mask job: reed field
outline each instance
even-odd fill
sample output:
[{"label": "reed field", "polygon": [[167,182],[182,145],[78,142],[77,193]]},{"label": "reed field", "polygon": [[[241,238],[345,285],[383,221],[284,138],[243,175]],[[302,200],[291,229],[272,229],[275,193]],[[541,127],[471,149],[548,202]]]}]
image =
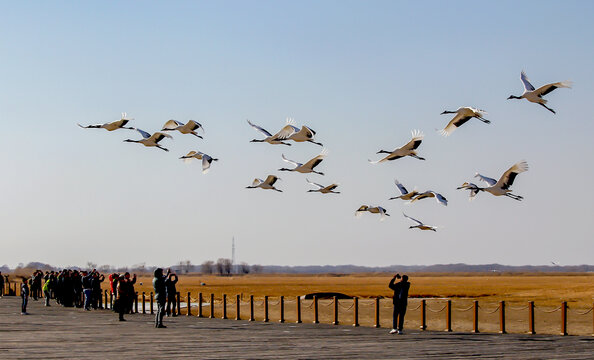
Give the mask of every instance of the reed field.
[{"label": "reed field", "polygon": [[[480,331],[497,332],[499,328],[499,315],[496,310],[501,300],[506,301],[506,326],[508,332],[526,332],[528,325],[528,311],[526,307],[528,301],[535,301],[535,321],[537,333],[558,333],[560,328],[560,313],[558,309],[562,301],[568,301],[568,327],[570,334],[593,334],[593,313],[582,314],[592,308],[594,299],[594,274],[409,274],[411,283],[409,304],[405,327],[416,328],[421,325],[420,299],[425,299],[427,304],[427,324],[429,329],[442,330],[446,328],[444,308],[447,299],[452,299],[452,327],[454,331],[472,331],[472,300],[478,300],[480,305]],[[380,320],[382,327],[391,327],[392,306],[391,301],[391,291],[388,287],[392,274],[361,274],[343,275],[333,274],[313,275],[271,274],[223,276],[191,274],[180,275],[177,290],[181,293],[182,303],[186,301],[187,292],[191,292],[191,302],[197,301],[198,293],[202,293],[204,303],[210,302],[210,293],[215,295],[215,317],[222,317],[222,296],[227,295],[227,317],[235,318],[236,296],[241,295],[241,318],[249,317],[249,297],[253,294],[256,320],[263,320],[263,297],[269,296],[269,319],[276,319],[280,316],[278,300],[281,295],[285,298],[285,318],[289,321],[296,321],[296,297],[315,292],[338,292],[359,298],[359,321],[362,326],[372,326],[374,322],[374,297],[385,297],[380,302]],[[353,323],[352,300],[339,300],[339,316],[343,324]],[[329,323],[333,321],[333,308],[330,300],[320,300],[320,322]],[[147,298],[152,290],[152,276],[140,276],[135,287],[139,294],[145,291]],[[302,321],[313,321],[312,300],[302,300]],[[211,314],[208,304],[203,310],[205,315]]]}]

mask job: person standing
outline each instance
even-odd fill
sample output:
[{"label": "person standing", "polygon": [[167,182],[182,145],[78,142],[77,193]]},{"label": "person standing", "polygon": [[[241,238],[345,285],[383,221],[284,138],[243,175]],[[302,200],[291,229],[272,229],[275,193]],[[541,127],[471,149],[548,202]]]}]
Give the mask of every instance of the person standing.
[{"label": "person standing", "polygon": [[[402,336],[403,330],[404,319],[406,311],[407,305],[408,294],[410,286],[410,282],[408,282],[408,276],[404,274],[401,278],[399,274],[396,274],[391,280],[388,287],[394,291],[393,300],[394,307],[393,316],[393,328],[390,332],[390,334],[396,333]],[[402,279],[397,283],[395,283],[395,279]]]},{"label": "person standing", "polygon": [[163,318],[165,314],[165,309],[166,297],[167,297],[165,281],[168,277],[170,273],[170,269],[168,269],[167,273],[164,277],[162,268],[157,268],[154,272],[153,286],[155,294],[155,298],[157,303],[157,310],[155,318],[155,328],[167,328],[163,323]]},{"label": "person standing", "polygon": [[177,312],[179,312],[179,309],[176,310],[176,295],[177,293],[176,288],[176,284],[178,281],[178,276],[174,273],[170,273],[165,282],[167,296],[166,313],[169,318],[170,315],[177,316]]},{"label": "person standing", "polygon": [[89,311],[91,306],[92,300],[92,289],[93,273],[88,274],[86,271],[83,271],[82,276],[82,285],[84,297],[84,310],[85,310]]},{"label": "person standing", "polygon": [[124,314],[126,311],[127,307],[128,295],[127,290],[128,292],[128,284],[123,273],[119,278],[117,283],[116,290],[116,307],[119,314],[119,321],[126,321],[124,318]]},{"label": "person standing", "polygon": [[55,281],[50,277],[48,277],[43,286],[43,292],[45,300],[45,307],[50,306],[50,300],[51,296],[50,292],[53,285],[53,281]]},{"label": "person standing", "polygon": [[27,307],[30,290],[29,289],[27,277],[22,279],[21,290],[22,304],[21,311],[21,315],[28,315],[27,311]]}]

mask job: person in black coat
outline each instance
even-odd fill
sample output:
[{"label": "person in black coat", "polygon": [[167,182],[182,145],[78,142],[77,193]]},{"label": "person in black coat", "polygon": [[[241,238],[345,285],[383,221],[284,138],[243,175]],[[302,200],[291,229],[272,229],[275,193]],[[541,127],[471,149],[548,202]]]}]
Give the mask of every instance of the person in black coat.
[{"label": "person in black coat", "polygon": [[[391,280],[388,287],[394,291],[393,300],[394,307],[393,316],[393,329],[389,332],[392,334],[396,333],[399,334],[403,334],[403,329],[404,319],[406,311],[407,305],[408,294],[410,286],[410,282],[408,282],[408,276],[404,274],[401,278],[399,274],[396,274]],[[397,283],[395,283],[395,279],[402,279]]]},{"label": "person in black coat", "polygon": [[176,284],[178,281],[178,276],[172,272],[165,281],[166,291],[167,295],[167,299],[166,312],[167,316],[177,316],[176,308],[176,295],[177,293],[176,288]]},{"label": "person in black coat", "polygon": [[155,318],[155,327],[160,328],[164,328],[167,326],[163,325],[163,318],[165,314],[165,305],[167,298],[166,287],[165,282],[168,277],[170,273],[170,269],[168,269],[167,274],[163,275],[163,268],[157,268],[154,272],[153,286],[155,294],[155,299],[157,303],[157,310]]}]

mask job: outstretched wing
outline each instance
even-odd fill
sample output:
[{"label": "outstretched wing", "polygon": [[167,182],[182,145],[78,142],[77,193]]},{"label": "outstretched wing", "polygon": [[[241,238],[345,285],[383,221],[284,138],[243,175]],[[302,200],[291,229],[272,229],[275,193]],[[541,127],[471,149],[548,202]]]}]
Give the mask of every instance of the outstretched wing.
[{"label": "outstretched wing", "polygon": [[268,137],[273,136],[270,133],[261,127],[252,123],[248,120],[247,119],[248,124],[253,127],[253,128],[257,130]]},{"label": "outstretched wing", "polygon": [[424,137],[424,135],[418,130],[414,130],[412,133],[412,138],[407,144],[400,148],[403,150],[413,150],[418,148],[422,141]]},{"label": "outstretched wing", "polygon": [[517,175],[528,170],[528,165],[526,161],[522,161],[515,164],[503,174],[497,183],[498,186],[505,190],[509,189],[509,188],[513,183]]},{"label": "outstretched wing", "polygon": [[403,195],[409,194],[406,188],[396,179],[394,179],[395,184],[401,193]]},{"label": "outstretched wing", "polygon": [[135,129],[141,134],[143,138],[147,139],[151,137],[151,133],[150,135],[149,133],[138,128]]},{"label": "outstretched wing", "polygon": [[261,179],[257,178],[255,178],[252,183],[252,186],[257,186],[262,183],[265,182]]},{"label": "outstretched wing", "polygon": [[287,139],[289,137],[297,131],[298,129],[292,125],[288,124],[287,124],[278,132],[274,135],[274,139],[283,140]]},{"label": "outstretched wing", "polygon": [[545,85],[535,90],[536,95],[540,97],[546,95],[554,90],[558,88],[571,88],[572,83],[569,81],[565,81],[563,82],[559,82]]},{"label": "outstretched wing", "polygon": [[163,125],[162,131],[169,130],[173,130],[180,126],[183,126],[184,124],[176,120],[170,119]]},{"label": "outstretched wing", "polygon": [[160,132],[155,132],[150,138],[156,143],[160,142],[162,140],[165,138],[172,138],[172,136],[168,134]]},{"label": "outstretched wing", "polygon": [[307,183],[314,186],[318,187],[319,189],[323,189],[324,187],[323,185],[316,183],[310,181],[306,178]]},{"label": "outstretched wing", "polygon": [[313,169],[322,162],[326,155],[322,153],[322,154],[319,155],[313,158],[304,164],[304,167],[307,168]]},{"label": "outstretched wing", "polygon": [[266,183],[271,186],[275,185],[274,184],[278,179],[279,178],[273,175],[270,175],[265,179],[264,183]]},{"label": "outstretched wing", "polygon": [[205,132],[204,129],[201,124],[193,120],[189,120],[187,124],[190,128],[190,130],[202,129],[201,130],[203,134]]},{"label": "outstretched wing", "polygon": [[214,160],[209,155],[205,154],[203,154],[202,157],[202,170],[203,174],[204,174],[208,173],[210,169],[211,163]]},{"label": "outstretched wing", "polygon": [[298,167],[302,165],[302,164],[286,158],[283,153],[282,155],[282,160],[295,166],[296,167]]},{"label": "outstretched wing", "polygon": [[495,179],[484,176],[478,173],[475,173],[475,177],[476,177],[485,182],[491,186],[494,186],[497,182]]},{"label": "outstretched wing", "polygon": [[415,219],[407,215],[403,212],[404,217],[405,217],[413,221],[414,222],[415,222],[419,225],[423,225],[423,223],[418,220]]},{"label": "outstretched wing", "polygon": [[440,133],[444,136],[448,136],[457,128],[461,126],[472,118],[473,116],[462,115],[458,113],[454,116],[454,117]]},{"label": "outstretched wing", "polygon": [[535,90],[534,86],[530,83],[525,72],[523,70],[521,73],[521,80],[524,86],[526,92],[527,91],[533,91]]}]

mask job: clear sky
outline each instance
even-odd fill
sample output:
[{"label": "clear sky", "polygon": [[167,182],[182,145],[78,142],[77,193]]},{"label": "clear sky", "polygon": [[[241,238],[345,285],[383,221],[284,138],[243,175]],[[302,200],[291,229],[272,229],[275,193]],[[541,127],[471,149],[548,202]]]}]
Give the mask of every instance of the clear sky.
[{"label": "clear sky", "polygon": [[[371,265],[455,263],[549,264],[551,260],[563,265],[593,263],[594,161],[592,102],[594,91],[594,3],[585,1],[481,2],[328,1],[14,2],[0,4],[0,119],[4,133],[0,145],[0,220],[1,238],[0,265],[40,261],[58,265],[84,265],[87,261],[116,265],[169,265],[185,259],[196,263],[231,256],[231,239],[235,235],[238,262],[284,265],[341,264]],[[322,148],[308,142],[286,146],[248,142],[261,136],[246,124],[246,118],[275,133],[289,116],[313,129],[330,154],[318,168],[325,176],[281,172],[281,154],[304,163]],[[75,123],[92,124],[117,120],[123,111],[136,119],[130,124],[153,133],[168,119],[200,121],[206,130],[205,140],[173,132],[174,140],[163,140],[170,153],[122,141],[139,135],[129,130],[79,129]],[[518,176],[512,190],[526,199],[522,202],[481,192],[473,203],[457,187],[477,172],[496,178],[520,159],[528,161],[531,170]],[[557,115],[524,100],[505,100],[510,95],[523,93],[519,74],[524,69],[535,86],[573,79],[574,88],[557,90],[546,96]],[[474,106],[488,111],[489,126],[473,119],[445,139],[435,132],[451,119],[440,112],[461,106]],[[412,128],[427,134],[418,152],[426,161],[407,158],[371,166],[379,149],[391,150],[409,141]],[[396,196],[395,177],[407,186],[438,191],[449,198],[446,208],[429,199],[411,206],[387,198]],[[205,176],[197,163],[185,164],[177,158],[191,150],[200,150],[220,159]],[[254,178],[278,174],[281,192],[244,189]],[[340,182],[341,195],[309,193],[305,178],[322,183]],[[363,204],[384,206],[392,216],[382,223],[372,213],[355,219],[354,211]],[[429,224],[441,226],[437,233],[409,229],[402,211]]]}]

